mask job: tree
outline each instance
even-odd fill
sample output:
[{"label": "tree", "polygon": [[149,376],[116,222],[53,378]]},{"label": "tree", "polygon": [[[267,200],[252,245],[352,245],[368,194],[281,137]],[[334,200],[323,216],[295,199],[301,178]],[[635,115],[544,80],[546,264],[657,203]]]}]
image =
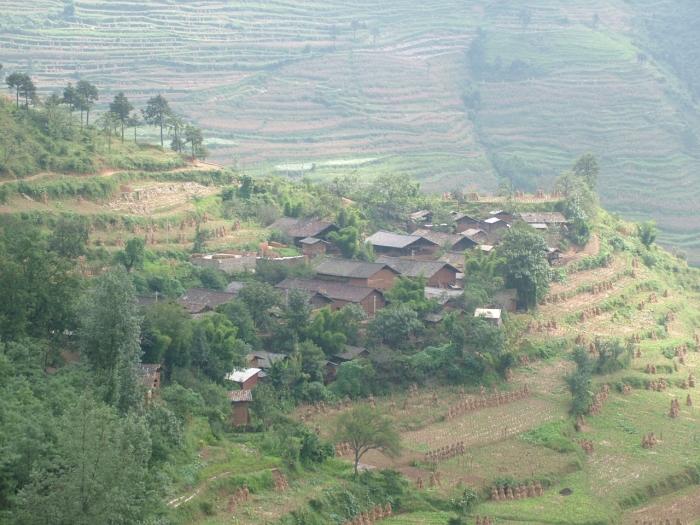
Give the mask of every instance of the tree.
[{"label": "tree", "polygon": [[226,374],[231,372],[235,366],[239,366],[243,364],[247,346],[240,340],[236,338],[236,329],[230,321],[222,314],[214,313],[195,322],[192,334],[192,365],[198,368],[213,381],[222,382]]},{"label": "tree", "polygon": [[520,302],[528,308],[535,306],[540,299],[546,295],[551,277],[551,272],[547,257],[547,245],[543,237],[528,226],[518,225],[509,230],[504,237],[501,244],[498,248],[498,255],[504,259],[504,268],[506,285],[517,289]]},{"label": "tree", "polygon": [[599,165],[595,156],[590,153],[586,153],[577,160],[572,169],[573,173],[582,179],[591,190],[596,190],[597,182],[600,171]]},{"label": "tree", "polygon": [[68,85],[64,88],[61,100],[62,103],[68,106],[70,114],[72,115],[73,111],[79,107],[79,97],[75,88],[72,83],[68,83]]},{"label": "tree", "polygon": [[111,152],[112,138],[113,135],[118,132],[118,127],[120,123],[118,117],[110,111],[109,111],[102,114],[98,120],[97,125],[98,129],[102,132],[106,139],[108,144],[108,151]]},{"label": "tree", "polygon": [[654,221],[647,221],[637,225],[637,234],[640,240],[644,246],[648,249],[655,241],[657,236],[657,232],[656,225]]},{"label": "tree", "polygon": [[413,334],[421,329],[423,325],[418,318],[416,311],[404,304],[391,305],[379,311],[370,325],[369,330],[375,340],[393,347],[404,345],[408,342]]},{"label": "tree", "polygon": [[565,378],[572,395],[572,406],[571,411],[574,416],[584,415],[588,410],[592,401],[592,393],[591,380],[593,365],[588,355],[587,349],[582,347],[576,347],[573,354],[573,359],[577,366],[576,370]]},{"label": "tree", "polygon": [[32,80],[28,75],[24,75],[22,82],[20,86],[19,95],[23,97],[25,101],[25,109],[28,109],[30,101],[35,102],[37,98],[36,88]]},{"label": "tree", "polygon": [[190,354],[192,335],[192,324],[187,314],[181,306],[175,302],[169,301],[159,301],[148,308],[145,313],[142,325],[141,338],[141,346],[143,353],[143,362],[150,363],[163,363],[168,374],[172,371],[174,366],[188,366],[190,362]]},{"label": "tree", "polygon": [[400,452],[400,437],[390,418],[367,405],[361,405],[339,416],[336,425],[335,441],[341,443],[348,443],[354,455],[354,472],[357,476],[359,462],[364,455],[371,450],[377,450],[390,457],[396,457]]},{"label": "tree", "polygon": [[81,80],[77,82],[75,90],[77,97],[77,106],[81,112],[81,126],[82,124],[82,117],[84,110],[86,113],[85,126],[89,126],[89,121],[90,111],[99,97],[98,89],[95,85],[85,80]]},{"label": "tree", "polygon": [[303,337],[307,330],[311,315],[310,297],[308,293],[300,290],[290,290],[286,297],[286,305],[284,311],[286,323],[288,329],[293,338],[292,345]]},{"label": "tree", "polygon": [[113,102],[109,106],[110,113],[114,115],[121,126],[121,141],[124,142],[124,130],[126,125],[128,125],[130,114],[134,108],[133,106],[123,92],[119,92],[114,98]]},{"label": "tree", "polygon": [[203,143],[203,137],[201,129],[191,125],[187,125],[185,128],[184,139],[185,144],[189,144],[191,149],[191,155],[193,162],[198,157],[205,157],[205,149]]},{"label": "tree", "polygon": [[132,113],[129,117],[127,121],[127,126],[133,128],[134,136],[134,144],[137,144],[137,128],[142,125],[142,121],[138,113]]},{"label": "tree", "polygon": [[103,274],[95,279],[93,286],[83,298],[82,306],[81,325],[78,331],[81,353],[85,357],[97,376],[97,383],[104,387],[104,400],[125,412],[139,403],[140,399],[137,376],[141,353],[139,340],[141,323],[137,313],[134,288],[126,271],[117,269]]},{"label": "tree", "polygon": [[9,75],[6,79],[6,83],[10,89],[14,89],[16,97],[16,107],[19,108],[19,100],[20,92],[27,76],[26,74],[16,72]]},{"label": "tree", "polygon": [[160,130],[160,137],[161,147],[164,147],[164,140],[163,131],[168,119],[172,115],[172,111],[166,99],[161,95],[157,95],[157,96],[150,98],[147,103],[146,108],[142,110],[144,121],[149,124],[159,126]]},{"label": "tree", "polygon": [[425,298],[425,288],[427,284],[427,279],[423,277],[412,278],[400,276],[394,285],[385,295],[388,302],[394,305],[401,304],[407,306],[420,315],[425,314],[434,309],[436,302]]},{"label": "tree", "polygon": [[124,250],[117,253],[117,261],[121,263],[129,273],[133,269],[142,267],[145,257],[145,242],[143,238],[139,237],[133,237],[127,241]]},{"label": "tree", "polygon": [[183,119],[175,114],[171,114],[167,120],[167,125],[170,131],[171,137],[171,150],[181,153],[185,143],[183,137],[183,132],[185,127],[185,123]]},{"label": "tree", "polygon": [[276,289],[267,283],[251,282],[244,287],[239,293],[239,299],[245,303],[258,330],[265,330],[269,328],[270,324],[270,316],[269,312],[272,307],[277,306],[281,303],[281,299],[280,295]]},{"label": "tree", "polygon": [[57,525],[88,525],[98,523],[143,523],[157,505],[147,485],[151,445],[147,424],[141,416],[131,415],[121,420],[112,408],[95,403],[86,394],[57,421],[55,450],[50,460],[41,463],[33,474],[31,482],[19,492],[18,524],[39,525],[50,523]]},{"label": "tree", "polygon": [[57,222],[49,239],[49,249],[66,258],[73,259],[85,254],[87,242],[89,237],[89,229],[87,221],[82,217],[61,217]]}]

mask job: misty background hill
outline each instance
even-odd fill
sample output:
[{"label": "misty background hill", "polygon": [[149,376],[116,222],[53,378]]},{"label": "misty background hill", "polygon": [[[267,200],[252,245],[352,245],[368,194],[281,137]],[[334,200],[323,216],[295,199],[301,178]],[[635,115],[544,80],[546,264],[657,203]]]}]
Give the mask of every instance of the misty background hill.
[{"label": "misty background hill", "polygon": [[633,219],[655,218],[663,232],[662,239],[700,262],[700,108],[700,3],[693,0],[425,0],[352,1],[316,0],[249,2],[151,0],[3,1],[0,23],[0,59],[6,71],[20,69],[32,75],[42,92],[50,92],[82,77],[100,85],[102,104],[122,89],[140,103],[155,93],[163,93],[177,110],[205,129],[214,160],[234,164],[250,173],[278,172],[322,178],[348,174],[360,176],[385,172],[410,172],[430,190],[477,189],[494,191],[501,180],[510,180],[519,190],[546,187],[582,153],[589,151],[599,157],[602,169],[601,191],[604,205]]}]

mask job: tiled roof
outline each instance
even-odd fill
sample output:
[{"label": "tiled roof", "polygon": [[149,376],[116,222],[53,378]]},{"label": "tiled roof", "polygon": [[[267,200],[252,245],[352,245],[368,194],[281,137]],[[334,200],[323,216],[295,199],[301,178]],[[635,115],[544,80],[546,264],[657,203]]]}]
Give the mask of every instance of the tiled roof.
[{"label": "tiled roof", "polygon": [[242,402],[252,402],[252,390],[238,390],[236,391],[230,391],[227,393],[229,401],[233,403]]},{"label": "tiled roof", "polygon": [[178,301],[182,305],[191,313],[199,313],[209,309],[213,309],[222,304],[229,302],[235,298],[235,294],[232,293],[202,288],[191,288],[182,295]]},{"label": "tiled roof", "polygon": [[424,277],[429,278],[445,267],[447,267],[457,272],[457,269],[447,262],[441,261],[423,261],[384,257],[377,259],[387,264],[403,276],[410,277]]},{"label": "tiled roof", "polygon": [[354,278],[367,278],[371,277],[388,266],[386,264],[344,259],[326,259],[315,267],[316,272],[321,275]]},{"label": "tiled roof", "polygon": [[407,247],[416,242],[422,239],[422,237],[415,235],[406,235],[383,231],[379,231],[367,238],[367,242],[370,242],[373,246],[377,246],[402,249]]},{"label": "tiled roof", "polygon": [[436,231],[428,229],[417,229],[412,234],[422,237],[435,243],[442,247],[446,246],[450,247],[457,243],[462,239],[462,235]]},{"label": "tiled roof", "polygon": [[370,288],[348,285],[348,284],[316,279],[300,279],[288,278],[276,285],[279,288],[288,290],[295,289],[318,293],[332,300],[339,300],[354,303],[358,303],[377,290]]},{"label": "tiled roof", "polygon": [[334,224],[330,222],[316,219],[301,219],[284,217],[277,220],[268,227],[270,230],[278,230],[293,238],[319,237],[328,230],[336,228]]},{"label": "tiled roof", "polygon": [[243,383],[261,372],[261,368],[248,368],[244,369],[234,370],[230,374],[226,375],[226,379],[235,382],[239,383]]}]

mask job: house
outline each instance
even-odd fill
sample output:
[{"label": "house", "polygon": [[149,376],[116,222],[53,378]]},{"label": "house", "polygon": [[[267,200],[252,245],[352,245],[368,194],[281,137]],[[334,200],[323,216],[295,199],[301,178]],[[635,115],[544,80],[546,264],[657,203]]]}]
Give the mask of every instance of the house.
[{"label": "house", "polygon": [[485,243],[488,239],[488,235],[486,231],[480,228],[470,228],[459,233],[463,237],[464,237],[477,244],[481,244]]},{"label": "house", "polygon": [[234,369],[231,373],[226,375],[225,379],[239,384],[242,390],[251,390],[263,376],[261,368],[253,367],[252,368],[240,369]]},{"label": "house", "polygon": [[318,264],[315,268],[318,279],[345,283],[354,286],[358,286],[383,290],[390,289],[393,285],[398,272],[390,266],[384,263],[377,263],[343,259],[327,259]]},{"label": "house", "polygon": [[409,219],[412,223],[417,224],[427,224],[432,222],[433,218],[433,213],[428,210],[419,210],[410,214],[409,215]]},{"label": "house", "polygon": [[375,253],[393,256],[412,256],[422,254],[431,254],[437,251],[440,247],[438,244],[423,237],[416,235],[406,235],[383,231],[378,231],[366,239],[374,248]]},{"label": "house", "polygon": [[228,392],[228,398],[231,404],[231,413],[230,418],[231,424],[235,427],[247,426],[250,422],[249,408],[252,401],[252,394],[251,390],[237,390]]},{"label": "house", "polygon": [[264,370],[269,369],[275,362],[282,361],[289,357],[285,354],[263,351],[258,351],[247,354],[246,359],[249,367],[254,368],[258,368]]},{"label": "house", "polygon": [[322,239],[315,237],[306,237],[300,241],[300,243],[303,255],[309,258],[313,258],[324,255],[326,254],[327,248],[330,244],[330,243]]},{"label": "house", "polygon": [[463,213],[457,213],[454,217],[455,231],[460,232],[465,230],[474,228],[477,229],[483,229],[483,221],[481,220]]},{"label": "house", "polygon": [[224,290],[228,293],[234,294],[238,294],[248,283],[241,281],[231,281]]},{"label": "house", "polygon": [[531,224],[543,224],[549,226],[561,226],[565,225],[569,222],[561,212],[523,212],[519,214],[519,218],[526,223]]},{"label": "house", "polygon": [[358,359],[365,358],[369,357],[369,353],[366,348],[349,345],[345,345],[343,352],[333,356],[334,362],[341,364],[344,362],[352,361]]},{"label": "house", "polygon": [[489,217],[493,218],[494,217],[500,219],[508,224],[512,224],[515,220],[515,216],[511,213],[507,212],[503,210],[493,210],[489,212]]},{"label": "house", "polygon": [[427,286],[441,288],[445,288],[456,285],[458,269],[447,262],[441,261],[424,261],[394,258],[383,256],[377,260],[387,264],[402,276],[407,277],[425,277]]},{"label": "house", "polygon": [[470,248],[471,242],[458,233],[451,233],[441,232],[424,228],[421,228],[413,232],[413,235],[418,235],[433,242],[445,250],[453,252],[462,252]]},{"label": "house", "polygon": [[474,317],[484,319],[488,322],[497,326],[501,326],[502,322],[501,309],[481,308],[477,308],[474,313]]},{"label": "house", "polygon": [[212,311],[217,307],[231,301],[236,297],[234,293],[225,292],[202,288],[190,288],[178,299],[178,303],[182,305],[191,315],[199,315],[206,312]]},{"label": "house", "polygon": [[299,245],[302,239],[313,237],[323,239],[328,234],[333,231],[337,231],[338,227],[331,222],[315,219],[303,219],[287,217],[282,217],[271,224],[267,229],[272,230],[279,231],[291,238],[295,244]]},{"label": "house", "polygon": [[435,300],[439,305],[444,305],[451,301],[458,301],[463,295],[463,290],[458,290],[430,287],[429,286],[424,288],[424,297],[429,300]]},{"label": "house", "polygon": [[326,299],[332,310],[337,310],[349,304],[355,304],[361,307],[368,316],[372,316],[379,310],[385,306],[386,302],[382,292],[375,288],[356,286],[342,282],[320,279],[300,279],[288,278],[276,285],[277,288],[284,290],[301,290],[311,294],[317,294]]},{"label": "house", "polygon": [[490,236],[495,233],[501,230],[509,228],[509,226],[506,222],[496,217],[491,217],[483,221],[484,226],[483,228],[486,233]]}]

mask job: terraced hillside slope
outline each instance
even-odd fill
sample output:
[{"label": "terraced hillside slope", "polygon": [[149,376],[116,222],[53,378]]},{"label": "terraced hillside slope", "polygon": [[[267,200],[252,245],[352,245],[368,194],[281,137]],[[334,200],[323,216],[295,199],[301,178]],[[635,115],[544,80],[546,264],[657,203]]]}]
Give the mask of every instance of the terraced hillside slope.
[{"label": "terraced hillside slope", "polygon": [[[700,215],[697,211],[699,109],[691,94],[696,91],[692,39],[699,6],[687,1],[618,0],[438,1],[389,0],[385,2],[281,1],[260,3],[201,1],[183,3],[170,1],[40,0],[31,3],[7,0],[0,26],[0,53],[7,69],[28,69],[42,89],[51,90],[80,77],[99,83],[106,101],[114,91],[140,86],[136,99],[162,91],[178,109],[210,131],[209,147],[217,161],[235,162],[249,172],[309,172],[317,177],[396,171],[409,172],[424,180],[425,188],[450,190],[459,187],[495,188],[500,174],[530,189],[548,181],[587,149],[602,158],[604,204],[633,218],[655,217],[664,231],[663,240],[687,251],[694,260],[700,259]],[[688,44],[678,56],[679,42]]]}]

